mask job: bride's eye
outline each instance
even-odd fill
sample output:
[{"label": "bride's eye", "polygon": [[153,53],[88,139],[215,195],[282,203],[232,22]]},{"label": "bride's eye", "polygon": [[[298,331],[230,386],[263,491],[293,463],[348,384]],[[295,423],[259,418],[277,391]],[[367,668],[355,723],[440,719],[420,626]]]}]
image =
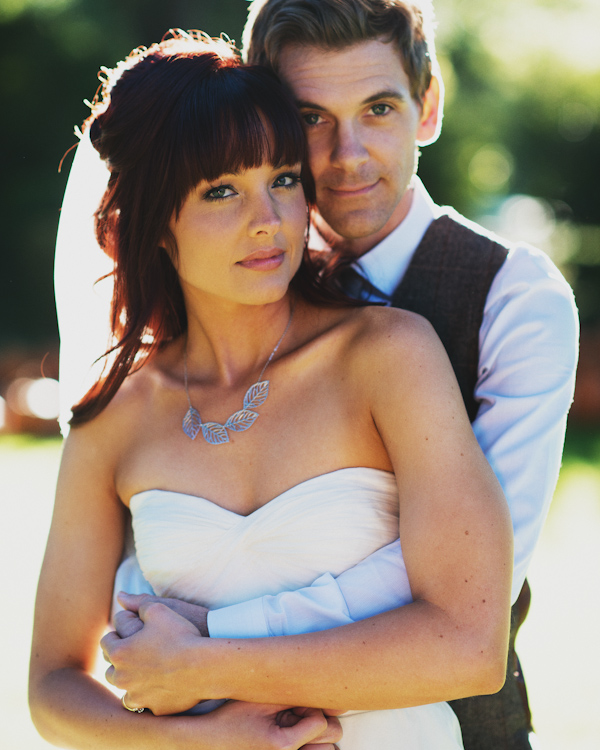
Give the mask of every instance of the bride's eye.
[{"label": "bride's eye", "polygon": [[287,172],[278,176],[273,183],[273,187],[293,188],[301,182],[301,177],[299,172]]},{"label": "bride's eye", "polygon": [[216,200],[220,200],[231,196],[232,195],[236,194],[235,190],[229,185],[221,185],[210,189],[204,193],[204,199],[210,201]]}]

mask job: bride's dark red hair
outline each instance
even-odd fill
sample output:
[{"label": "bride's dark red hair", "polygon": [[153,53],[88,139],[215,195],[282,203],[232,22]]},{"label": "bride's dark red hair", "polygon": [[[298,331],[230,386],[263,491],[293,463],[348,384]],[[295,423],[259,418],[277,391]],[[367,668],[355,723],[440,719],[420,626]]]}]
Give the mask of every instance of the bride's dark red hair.
[{"label": "bride's dark red hair", "polygon": [[[72,426],[89,420],[105,408],[133,367],[139,367],[149,354],[187,330],[187,319],[179,280],[165,247],[176,253],[176,246],[168,228],[171,217],[177,214],[190,190],[202,180],[213,181],[222,174],[262,165],[266,161],[275,165],[302,163],[302,182],[309,206],[314,203],[314,184],[307,167],[307,149],[301,121],[293,101],[271,71],[257,66],[242,66],[233,46],[222,39],[214,40],[199,32],[172,31],[161,43],[134,51],[113,70],[101,70],[102,85],[92,104],[92,115],[86,122],[92,143],[109,167],[111,179],[96,214],[96,233],[100,246],[115,261],[111,324],[115,345],[109,352],[111,363],[104,368],[108,371],[73,409]],[[303,262],[291,285],[305,298],[323,304],[347,303],[347,298],[325,286],[305,249]]]}]

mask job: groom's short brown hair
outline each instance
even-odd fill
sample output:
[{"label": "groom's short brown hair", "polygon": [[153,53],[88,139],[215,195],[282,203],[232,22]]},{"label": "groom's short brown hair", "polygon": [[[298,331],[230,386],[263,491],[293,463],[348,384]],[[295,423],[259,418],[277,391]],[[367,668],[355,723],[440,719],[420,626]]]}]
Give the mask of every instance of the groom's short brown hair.
[{"label": "groom's short brown hair", "polygon": [[335,50],[362,41],[378,39],[395,43],[410,81],[412,97],[420,103],[430,85],[435,54],[433,39],[433,10],[430,0],[414,0],[408,3],[397,0],[252,0],[243,37],[244,56],[249,63],[269,66],[277,72],[279,56],[284,46],[291,44],[313,46]]}]

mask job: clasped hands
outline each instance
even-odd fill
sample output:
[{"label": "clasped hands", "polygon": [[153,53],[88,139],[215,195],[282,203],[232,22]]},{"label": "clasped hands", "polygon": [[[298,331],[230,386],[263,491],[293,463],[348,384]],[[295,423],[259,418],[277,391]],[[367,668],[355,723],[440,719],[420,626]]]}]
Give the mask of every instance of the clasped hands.
[{"label": "clasped hands", "polygon": [[[199,646],[198,639],[208,635],[206,608],[175,599],[144,595],[119,594],[119,601],[125,609],[117,613],[114,620],[115,631],[109,633],[100,641],[104,657],[110,665],[106,673],[107,681],[116,687],[127,691],[127,706],[148,708],[156,715],[178,714],[195,706],[203,696],[197,696],[201,675],[192,666],[192,659],[187,656]],[[330,750],[341,737],[342,731],[337,717],[342,711],[324,711],[312,708],[296,708],[230,701],[216,711],[223,714],[224,720],[242,727],[246,724],[250,733],[263,733],[270,738],[274,734],[274,746],[278,746],[279,734],[283,746],[301,747],[305,750]],[[235,740],[240,747],[240,736]]]},{"label": "clasped hands", "polygon": [[107,681],[116,687],[127,691],[127,704],[132,707],[147,707],[156,715],[176,714],[188,710],[200,701],[194,691],[199,687],[201,674],[190,674],[188,654],[201,637],[202,629],[208,634],[206,627],[206,609],[174,599],[168,599],[146,595],[135,595],[119,594],[119,602],[126,608],[115,616],[114,623],[116,630],[105,635],[101,642],[104,657],[110,664],[106,674]]}]

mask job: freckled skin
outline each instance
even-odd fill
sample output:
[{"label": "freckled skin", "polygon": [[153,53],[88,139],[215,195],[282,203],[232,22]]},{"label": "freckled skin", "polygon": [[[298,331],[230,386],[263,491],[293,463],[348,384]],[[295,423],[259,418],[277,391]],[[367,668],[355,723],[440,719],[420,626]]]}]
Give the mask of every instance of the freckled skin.
[{"label": "freckled skin", "polygon": [[[172,218],[169,228],[176,242],[177,253],[173,260],[183,289],[198,299],[207,299],[210,303],[216,297],[236,303],[251,304],[265,304],[281,299],[300,264],[303,248],[303,235],[307,219],[307,208],[303,190],[299,180],[300,164],[278,167],[265,163],[230,175],[221,175],[214,183],[201,182],[190,192],[178,214]],[[242,265],[248,255],[260,250],[281,253],[282,261],[280,265],[266,272],[260,272]]]}]

